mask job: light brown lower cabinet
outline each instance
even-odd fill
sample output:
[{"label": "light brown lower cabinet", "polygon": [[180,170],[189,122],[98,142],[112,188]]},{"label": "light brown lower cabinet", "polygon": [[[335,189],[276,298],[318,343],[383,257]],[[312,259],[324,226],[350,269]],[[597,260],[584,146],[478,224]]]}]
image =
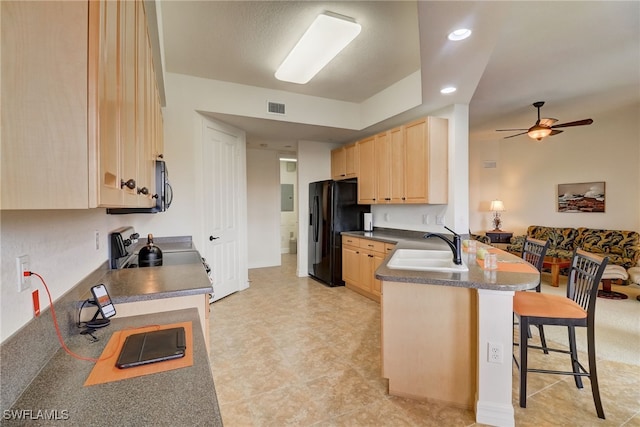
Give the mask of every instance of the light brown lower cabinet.
[{"label": "light brown lower cabinet", "polygon": [[375,301],[380,302],[381,290],[381,281],[375,278],[375,272],[384,260],[388,252],[392,250],[394,244],[386,243],[365,238],[349,237],[343,237],[342,252],[342,274],[346,287],[354,291]]}]

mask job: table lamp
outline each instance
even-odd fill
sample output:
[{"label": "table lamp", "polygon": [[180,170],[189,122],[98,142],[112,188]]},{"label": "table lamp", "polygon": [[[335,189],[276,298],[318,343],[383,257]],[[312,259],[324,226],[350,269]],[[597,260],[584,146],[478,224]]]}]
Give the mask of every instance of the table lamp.
[{"label": "table lamp", "polygon": [[493,200],[491,203],[490,207],[490,211],[494,212],[493,222],[494,226],[494,230],[492,231],[501,231],[500,227],[501,225],[500,212],[504,211],[504,205],[502,201],[498,200]]}]

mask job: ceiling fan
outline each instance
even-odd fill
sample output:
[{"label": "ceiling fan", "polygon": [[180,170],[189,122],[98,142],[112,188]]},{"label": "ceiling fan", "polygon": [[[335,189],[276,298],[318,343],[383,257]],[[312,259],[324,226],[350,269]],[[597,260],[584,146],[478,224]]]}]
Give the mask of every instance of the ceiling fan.
[{"label": "ceiling fan", "polygon": [[534,126],[533,126],[528,129],[498,129],[495,131],[525,131],[523,132],[505,137],[505,139],[527,134],[531,138],[539,141],[546,137],[558,134],[564,131],[560,130],[556,128],[572,127],[577,126],[589,125],[593,123],[592,118],[560,124],[554,124],[559,120],[552,118],[540,118],[540,108],[544,105],[544,101],[533,102],[533,106],[537,108],[538,118]]}]

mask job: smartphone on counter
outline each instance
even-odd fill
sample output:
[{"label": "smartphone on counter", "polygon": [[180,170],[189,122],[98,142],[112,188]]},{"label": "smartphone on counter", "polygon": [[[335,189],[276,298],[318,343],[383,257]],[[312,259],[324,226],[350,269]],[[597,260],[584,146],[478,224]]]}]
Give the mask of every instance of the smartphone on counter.
[{"label": "smartphone on counter", "polygon": [[108,319],[117,313],[106,288],[104,284],[98,284],[100,285],[93,286],[91,290],[95,303],[98,307],[100,312],[104,319]]}]

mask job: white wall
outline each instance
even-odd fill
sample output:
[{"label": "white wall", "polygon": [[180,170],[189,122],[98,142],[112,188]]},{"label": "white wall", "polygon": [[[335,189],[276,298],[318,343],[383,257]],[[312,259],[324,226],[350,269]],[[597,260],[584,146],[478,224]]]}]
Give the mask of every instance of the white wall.
[{"label": "white wall", "polygon": [[[32,298],[31,294],[35,289],[39,290],[41,311],[49,306],[45,289],[36,277],[30,277],[31,287],[22,293],[17,291],[17,276],[16,257],[29,254],[31,263],[30,269],[42,276],[47,283],[54,301],[107,260],[108,256],[107,236],[110,231],[127,223],[126,216],[107,216],[104,209],[86,210],[2,211],[0,233],[1,253],[0,335],[2,342],[33,318]],[[95,250],[95,230],[100,233],[100,248]]]},{"label": "white wall", "polygon": [[256,268],[270,266],[277,266],[281,264],[280,247],[280,198],[279,157],[277,152],[266,150],[247,149],[247,201],[248,259],[248,268]]},{"label": "white wall", "polygon": [[[295,162],[280,161],[280,184],[293,184],[293,192],[294,196],[293,211],[282,211],[280,214],[280,237],[281,235],[280,245],[282,253],[290,253],[290,243],[292,238],[294,239],[297,245],[298,229],[298,206],[299,202],[297,182],[297,163]],[[295,171],[287,171],[287,163],[293,163],[295,166]]]},{"label": "white wall", "polygon": [[[594,122],[591,126],[568,128],[562,133],[538,142],[525,136],[506,140],[473,140],[471,144],[470,169],[471,218],[474,230],[486,230],[491,224],[491,213],[487,210],[491,199],[499,198],[504,201],[506,212],[502,213],[503,229],[523,235],[529,225],[540,225],[564,227],[584,227],[612,229],[640,230],[640,103],[632,106],[621,107],[600,116],[593,116]],[[558,213],[556,207],[557,184],[606,181],[606,213]],[[497,160],[497,169],[483,169],[484,160]]]}]

